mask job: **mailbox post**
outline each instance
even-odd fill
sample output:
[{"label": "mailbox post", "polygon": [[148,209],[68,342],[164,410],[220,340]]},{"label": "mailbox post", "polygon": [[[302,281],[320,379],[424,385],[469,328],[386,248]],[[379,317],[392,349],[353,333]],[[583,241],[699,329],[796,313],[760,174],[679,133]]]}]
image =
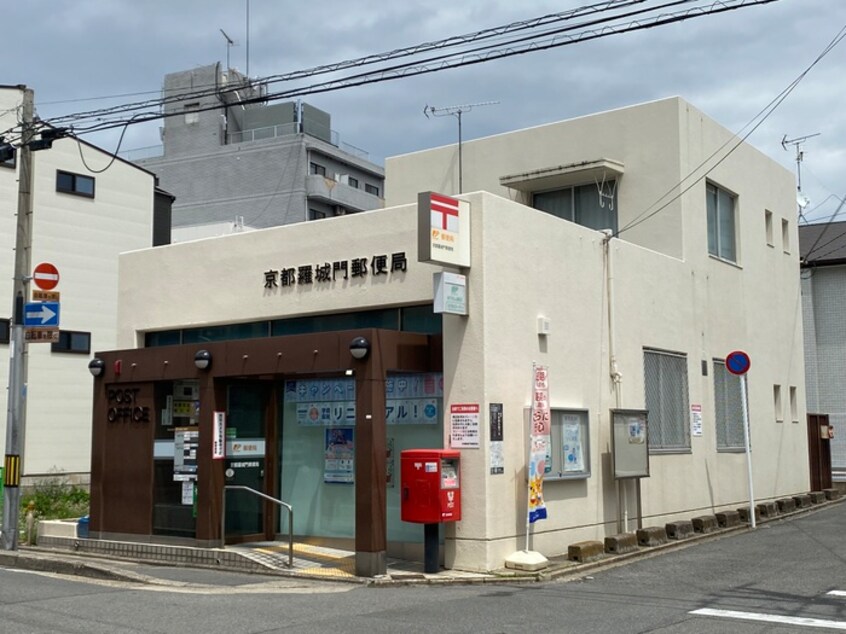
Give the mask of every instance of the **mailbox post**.
[{"label": "mailbox post", "polygon": [[455,450],[415,449],[401,451],[401,520],[424,524],[424,572],[429,573],[439,572],[439,550],[438,529],[441,522],[456,521],[461,520],[460,456],[460,452]]}]

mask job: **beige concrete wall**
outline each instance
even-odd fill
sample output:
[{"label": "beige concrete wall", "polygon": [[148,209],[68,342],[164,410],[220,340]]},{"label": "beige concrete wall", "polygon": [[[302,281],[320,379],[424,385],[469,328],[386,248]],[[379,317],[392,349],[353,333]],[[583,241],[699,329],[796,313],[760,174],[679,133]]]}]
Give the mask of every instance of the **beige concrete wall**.
[{"label": "beige concrete wall", "polygon": [[[622,162],[625,172],[617,186],[620,239],[613,242],[617,338],[624,407],[644,408],[643,347],[686,353],[688,362],[689,403],[703,406],[704,435],[691,439],[691,453],[652,456],[652,477],[642,483],[645,521],[656,523],[746,503],[745,455],[717,452],[714,426],[713,361],[740,347],[752,356],[749,391],[756,496],[765,499],[806,489],[808,480],[797,235],[793,177],[789,172],[681,99],[673,98],[464,143],[464,190],[486,189],[511,199],[526,200],[524,194],[499,186],[500,176],[603,158]],[[543,216],[502,209],[499,202],[485,205],[484,224],[474,218],[474,266],[470,273],[471,319],[445,318],[445,330],[460,341],[453,363],[467,376],[452,383],[462,388],[453,401],[469,400],[474,377],[484,377],[483,413],[489,402],[504,402],[509,431],[518,434],[521,408],[528,404],[531,362],[550,360],[553,405],[590,408],[594,475],[586,482],[551,482],[545,491],[552,518],[535,526],[535,546],[545,553],[566,551],[557,530],[571,526],[568,541],[599,538],[618,529],[615,484],[608,479],[608,410],[613,404],[608,375],[608,331],[602,327],[607,309],[599,234]],[[524,449],[506,442],[512,477],[504,484],[485,473],[483,456],[466,452],[488,494],[470,503],[485,511],[458,525],[448,553],[457,567],[469,567],[483,558],[492,567],[522,545],[523,515],[503,513],[525,494],[525,476],[516,472]],[[421,190],[457,191],[457,149],[455,145],[387,159],[387,204],[409,201]],[[733,264],[708,255],[705,183],[710,181],[736,195],[738,258]],[[545,345],[533,335],[538,314],[552,319],[553,334]],[[782,386],[783,415],[774,413],[773,386]],[[628,517],[634,517],[634,486],[624,485]],[[774,240],[768,245],[764,212],[772,212]],[[791,387],[796,393],[796,413],[789,412]],[[781,220],[788,222],[787,245],[782,241]],[[516,243],[521,257],[503,256]],[[476,367],[465,366],[476,355]]]},{"label": "beige concrete wall", "polygon": [[[617,533],[617,518],[625,509],[635,526],[634,486],[627,486],[628,508],[619,510],[610,468],[610,409],[615,406],[609,375],[606,279],[600,234],[487,195],[473,195],[474,207],[483,211],[474,217],[474,260],[469,275],[470,316],[444,318],[446,402],[479,402],[484,413],[492,401],[505,404],[505,475],[490,475],[487,448],[463,451],[466,518],[449,535],[448,562],[457,568],[500,567],[505,557],[523,547],[526,493],[523,409],[529,404],[532,362],[550,366],[551,407],[586,408],[590,411],[592,476],[587,480],[547,482],[543,488],[550,518],[533,526],[533,547],[546,555],[565,553],[567,544]],[[612,255],[616,309],[615,336],[622,381],[622,408],[644,408],[643,347],[651,347],[687,354],[689,403],[702,405],[704,435],[691,438],[690,452],[650,456],[651,477],[642,481],[644,523],[660,524],[747,503],[745,455],[716,451],[712,360],[740,347],[753,358],[749,389],[756,498],[769,499],[806,490],[809,484],[802,383],[801,333],[798,322],[798,277],[789,257],[760,241],[745,245],[750,271],[704,256],[682,261],[614,239]],[[774,383],[798,387],[797,422],[775,423],[772,396]],[[544,339],[535,333],[538,315],[551,319],[553,333]],[[701,376],[701,360],[708,362],[708,376]]]},{"label": "beige concrete wall", "polygon": [[[92,350],[116,347],[118,283],[117,264],[119,252],[150,246],[152,238],[153,175],[118,160],[102,173],[91,173],[82,160],[77,142],[71,138],[54,142],[53,148],[33,153],[33,209],[32,264],[47,261],[54,263],[60,271],[60,329],[91,332]],[[29,344],[29,362],[24,467],[24,476],[43,474],[56,470],[71,473],[87,473],[90,469],[92,379],[87,369],[90,355],[53,353],[49,344]],[[0,266],[0,315],[11,315],[17,192],[16,171],[0,168],[0,203],[8,213],[0,214],[0,247],[4,254]],[[95,199],[80,197],[56,191],[56,169],[95,177]],[[16,122],[14,110],[5,112],[20,101],[20,92],[0,89],[0,111],[7,115],[0,118],[0,129],[12,127]],[[90,146],[82,146],[82,156],[93,170],[104,169],[111,159],[110,155]],[[8,384],[8,345],[2,344],[4,360],[0,365],[0,383]],[[0,405],[5,427],[6,389],[0,391]],[[5,445],[5,433],[0,436],[0,447]]]},{"label": "beige concrete wall", "polygon": [[[570,543],[616,533],[620,510],[610,468],[609,409],[615,405],[608,370],[608,300],[601,234],[486,193],[467,195],[472,205],[473,261],[468,273],[469,317],[444,316],[445,412],[451,403],[478,402],[482,410],[481,448],[462,450],[463,520],[447,530],[447,565],[468,569],[495,569],[523,545],[526,502],[524,408],[529,405],[532,362],[550,366],[552,406],[589,409],[592,476],[585,480],[548,482],[544,489],[550,518],[535,524],[532,547],[549,556],[564,553]],[[615,330],[622,381],[622,407],[644,408],[643,347],[654,347],[688,354],[689,403],[702,404],[704,435],[692,439],[689,453],[651,456],[652,476],[642,482],[646,525],[745,504],[745,456],[716,452],[710,362],[736,348],[746,348],[753,360],[750,387],[756,490],[760,498],[772,498],[808,489],[804,424],[775,423],[772,414],[772,384],[800,384],[802,358],[795,317],[798,306],[787,301],[799,285],[791,257],[752,237],[757,223],[751,216],[744,228],[743,267],[708,258],[704,235],[688,244],[697,251],[688,259],[675,258],[615,239],[612,244],[616,310]],[[141,331],[356,310],[431,301],[433,265],[416,263],[416,207],[405,206],[313,223],[290,226],[124,254],[121,258],[120,346],[135,346]],[[400,251],[405,251],[410,262],[406,275],[265,292],[262,275],[267,269]],[[490,403],[505,404],[505,474],[491,476],[486,414]],[[553,333],[545,339],[535,334],[538,314],[551,319]],[[629,516],[634,519],[633,488],[629,487]],[[700,360],[708,360],[709,376],[701,377]]]},{"label": "beige concrete wall", "polygon": [[[119,347],[136,347],[138,333],[153,330],[250,321],[424,303],[432,300],[432,265],[417,263],[416,232],[416,205],[365,213],[194,241],[124,254],[120,261]],[[269,290],[264,288],[264,271],[366,257],[369,272],[373,255],[390,255],[404,250],[408,261],[407,272],[338,281],[329,285],[317,283]]]},{"label": "beige concrete wall", "polygon": [[[501,186],[499,177],[606,158],[624,163],[624,172],[617,189],[620,229],[636,218],[680,181],[682,176],[681,120],[687,104],[677,97],[464,142],[462,146],[463,160],[463,188],[465,192],[488,191],[513,200],[529,202],[523,193]],[[412,202],[420,191],[432,190],[452,195],[458,191],[458,173],[457,144],[386,159],[386,206]],[[670,201],[668,212],[660,218],[647,220],[627,233],[626,240],[679,257],[682,251],[682,221],[679,201]],[[592,176],[577,184],[593,184]]]}]

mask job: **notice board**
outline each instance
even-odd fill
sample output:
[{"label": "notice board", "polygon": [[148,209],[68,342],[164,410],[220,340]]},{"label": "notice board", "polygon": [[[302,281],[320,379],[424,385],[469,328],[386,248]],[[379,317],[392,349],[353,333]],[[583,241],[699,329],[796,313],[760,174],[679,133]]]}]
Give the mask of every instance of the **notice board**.
[{"label": "notice board", "polygon": [[647,410],[618,410],[611,410],[613,467],[615,479],[649,477],[649,461],[647,423]]}]

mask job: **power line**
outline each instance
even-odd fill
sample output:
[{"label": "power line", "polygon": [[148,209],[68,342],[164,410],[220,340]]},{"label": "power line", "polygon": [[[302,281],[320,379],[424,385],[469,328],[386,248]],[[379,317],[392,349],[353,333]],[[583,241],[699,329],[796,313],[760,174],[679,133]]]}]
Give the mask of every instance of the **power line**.
[{"label": "power line", "polygon": [[[707,6],[699,6],[683,11],[661,14],[655,17],[637,19],[623,24],[606,25],[593,29],[586,29],[574,34],[564,34],[557,32],[552,37],[540,42],[530,39],[515,47],[504,47],[500,45],[492,50],[482,47],[469,53],[455,53],[407,63],[315,84],[301,88],[271,93],[258,97],[239,100],[238,104],[265,102],[333,91],[351,87],[376,83],[482,63],[512,56],[564,46],[624,33],[652,28],[704,16],[747,7],[768,4],[778,0],[718,0]],[[116,128],[129,122],[125,119],[106,119],[77,130],[78,135]],[[181,112],[144,112],[135,114],[137,123],[161,119],[182,114]],[[662,4],[660,8],[688,3],[693,0],[678,0]],[[217,104],[200,109],[200,111],[218,110],[224,107]],[[50,123],[69,121],[73,114],[59,119],[51,119]],[[89,118],[89,113],[81,113]]]},{"label": "power line", "polygon": [[[831,226],[834,220],[840,212],[846,202],[846,196],[841,200],[840,204],[821,230],[815,241],[808,250],[805,256],[805,260],[809,262],[808,258],[816,249],[819,242]],[[830,244],[846,233],[844,232],[833,238],[820,247],[821,248]],[[817,257],[816,259],[821,259],[833,251],[833,249]]]},{"label": "power line", "polygon": [[[695,186],[712,171],[730,156],[777,108],[792,92],[810,71],[835,47],[846,37],[846,27],[843,27],[808,67],[744,126],[739,132],[745,129],[758,119],[761,118],[742,138],[738,138],[736,134],[716,150],[696,167],[676,185],[656,200],[652,205],[617,232],[617,236],[639,225],[659,213]],[[658,204],[673,192],[676,188],[681,186],[731,143],[736,138],[736,143],[718,160],[700,176],[696,176],[693,182],[656,209],[648,213],[651,208]]]},{"label": "power line", "polygon": [[[257,81],[263,84],[270,84],[306,78],[416,55],[443,48],[457,47],[478,41],[501,36],[505,34],[526,30],[591,14],[601,14],[613,10],[643,3],[649,0],[607,0],[603,2],[583,6],[575,9],[511,23],[505,25],[394,50],[283,74],[271,75]],[[51,119],[52,124],[63,123],[152,107],[159,107],[174,102],[191,101],[220,93],[232,92],[232,90],[221,91],[217,85],[209,84],[192,91],[159,99],[118,105],[103,109],[71,114]],[[700,0],[680,0],[686,3]]]}]

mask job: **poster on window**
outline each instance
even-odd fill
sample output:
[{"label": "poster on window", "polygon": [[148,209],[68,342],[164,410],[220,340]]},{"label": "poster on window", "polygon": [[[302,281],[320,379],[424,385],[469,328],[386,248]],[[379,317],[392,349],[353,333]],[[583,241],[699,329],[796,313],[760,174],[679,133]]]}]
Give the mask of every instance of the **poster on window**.
[{"label": "poster on window", "polygon": [[396,483],[395,470],[394,438],[388,436],[386,444],[386,484],[387,488],[394,488]]},{"label": "poster on window", "polygon": [[174,428],[174,452],[173,481],[191,481],[197,479],[197,451],[199,443],[199,432],[196,427]]},{"label": "poster on window", "polygon": [[[347,378],[335,379],[306,379],[285,381],[285,402],[294,404],[297,424],[303,426],[355,426],[355,380]],[[392,374],[385,380],[386,403],[386,424],[391,425],[437,425],[441,420],[441,401],[443,394],[443,378],[441,373]]]},{"label": "poster on window", "polygon": [[325,429],[324,483],[354,483],[354,428],[347,428],[334,427]]},{"label": "poster on window", "polygon": [[565,473],[572,472],[581,472],[585,470],[584,451],[584,447],[582,437],[582,428],[579,416],[566,414],[562,416],[562,434],[563,470]]}]

